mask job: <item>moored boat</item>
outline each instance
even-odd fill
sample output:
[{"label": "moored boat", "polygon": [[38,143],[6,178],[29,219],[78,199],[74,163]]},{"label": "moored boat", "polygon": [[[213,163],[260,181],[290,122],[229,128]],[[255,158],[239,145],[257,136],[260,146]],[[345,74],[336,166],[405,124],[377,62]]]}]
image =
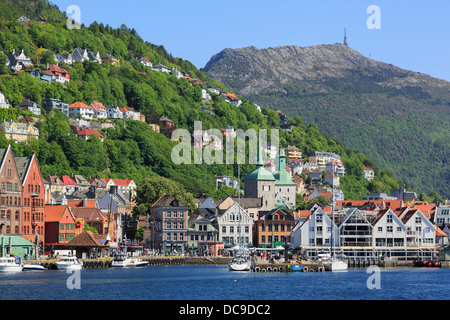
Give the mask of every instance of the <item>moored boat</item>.
[{"label": "moored boat", "polygon": [[251,259],[249,255],[241,254],[239,254],[236,256],[230,261],[229,266],[230,271],[250,271],[252,266]]},{"label": "moored boat", "polygon": [[1,257],[0,260],[0,272],[21,272],[23,269],[23,265],[20,258],[18,257]]},{"label": "moored boat", "polygon": [[61,270],[78,270],[82,269],[83,263],[84,262],[79,261],[76,257],[72,256],[62,256],[59,261],[55,263],[58,269]]},{"label": "moored boat", "polygon": [[45,267],[41,265],[37,264],[24,264],[23,269],[23,271],[41,271],[45,270]]}]

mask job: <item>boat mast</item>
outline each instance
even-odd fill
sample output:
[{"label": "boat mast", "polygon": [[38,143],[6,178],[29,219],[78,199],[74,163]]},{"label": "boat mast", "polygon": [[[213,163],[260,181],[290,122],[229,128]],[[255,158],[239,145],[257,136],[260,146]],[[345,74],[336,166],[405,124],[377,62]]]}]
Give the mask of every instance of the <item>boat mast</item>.
[{"label": "boat mast", "polygon": [[334,181],[334,163],[332,163],[332,214],[331,233],[331,256],[334,257],[334,249],[335,251],[334,242],[333,232],[334,234],[334,220],[335,202]]}]

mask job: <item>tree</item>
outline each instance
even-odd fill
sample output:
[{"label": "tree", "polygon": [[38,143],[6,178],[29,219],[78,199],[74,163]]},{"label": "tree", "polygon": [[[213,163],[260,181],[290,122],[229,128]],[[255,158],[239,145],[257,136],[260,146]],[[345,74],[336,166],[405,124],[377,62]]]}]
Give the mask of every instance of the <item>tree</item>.
[{"label": "tree", "polygon": [[146,215],[151,207],[159,198],[165,194],[173,196],[189,207],[192,212],[195,208],[195,205],[192,194],[186,191],[183,185],[175,181],[159,176],[149,178],[144,178],[140,185],[136,191],[136,205],[133,213],[136,216]]}]

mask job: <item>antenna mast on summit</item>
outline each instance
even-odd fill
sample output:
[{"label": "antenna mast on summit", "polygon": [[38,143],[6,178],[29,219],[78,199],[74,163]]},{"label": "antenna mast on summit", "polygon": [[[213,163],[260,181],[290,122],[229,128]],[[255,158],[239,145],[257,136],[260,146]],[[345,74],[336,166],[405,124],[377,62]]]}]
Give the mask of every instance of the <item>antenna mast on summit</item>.
[{"label": "antenna mast on summit", "polygon": [[348,46],[347,39],[346,28],[346,24],[344,27],[344,43],[342,43],[346,46]]}]

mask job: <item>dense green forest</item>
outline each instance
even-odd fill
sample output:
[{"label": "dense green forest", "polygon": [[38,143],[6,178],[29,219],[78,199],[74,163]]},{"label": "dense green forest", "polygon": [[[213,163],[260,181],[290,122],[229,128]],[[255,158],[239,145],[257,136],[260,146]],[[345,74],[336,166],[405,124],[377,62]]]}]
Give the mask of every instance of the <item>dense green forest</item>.
[{"label": "dense green forest", "polygon": [[[220,129],[228,125],[245,130],[279,128],[279,118],[276,112],[267,108],[258,111],[252,102],[244,99],[239,109],[214,94],[209,105],[202,102],[201,91],[202,87],[212,86],[231,93],[229,88],[205,75],[188,61],[173,57],[161,46],[156,46],[141,39],[136,31],[123,25],[115,29],[101,23],[93,23],[78,30],[69,30],[63,13],[45,1],[2,1],[0,3],[0,51],[24,50],[34,63],[35,68],[43,70],[47,63],[54,63],[54,54],[69,52],[78,47],[113,55],[120,60],[120,66],[87,62],[70,65],[59,64],[71,74],[71,82],[65,86],[58,83],[46,83],[25,73],[13,74],[5,66],[5,56],[0,53],[0,90],[9,100],[13,108],[0,111],[0,121],[32,117],[30,113],[18,109],[18,105],[25,96],[39,104],[46,98],[57,98],[69,104],[78,101],[88,104],[96,100],[108,105],[132,108],[146,116],[146,123],[128,120],[117,121],[112,128],[100,130],[106,138],[104,142],[95,137],[85,141],[70,133],[69,118],[57,110],[40,116],[36,125],[40,130],[40,138],[29,143],[12,144],[15,156],[25,156],[36,152],[43,176],[49,175],[80,174],[87,177],[133,178],[139,186],[145,178],[161,176],[178,182],[195,197],[211,196],[217,199],[225,194],[215,190],[215,175],[227,175],[238,176],[237,165],[175,165],[171,160],[171,151],[175,144],[167,132],[157,133],[152,131],[149,124],[158,122],[161,116],[166,116],[175,122],[177,128],[193,129],[194,121],[202,121],[203,129],[215,128]],[[383,170],[363,153],[350,149],[328,135],[322,134],[314,123],[303,124],[302,118],[298,116],[288,120],[294,130],[289,133],[280,130],[280,142],[282,146],[295,145],[301,149],[306,158],[315,151],[331,151],[340,155],[346,168],[346,175],[341,180],[341,186],[347,199],[357,199],[372,192],[389,192],[391,188],[398,188],[404,185],[388,171]],[[160,63],[188,73],[193,77],[202,80],[204,84],[194,84],[185,79],[152,70],[139,63],[138,59],[144,56],[149,58],[154,65]],[[374,168],[376,175],[375,180],[369,182],[363,178],[363,165]],[[241,166],[241,177],[254,168],[251,164]],[[15,21],[24,13],[32,21],[24,23]],[[0,148],[11,143],[0,133]],[[45,23],[33,21],[40,15],[49,22]],[[215,115],[203,112],[201,108],[206,107],[214,111]]]}]

